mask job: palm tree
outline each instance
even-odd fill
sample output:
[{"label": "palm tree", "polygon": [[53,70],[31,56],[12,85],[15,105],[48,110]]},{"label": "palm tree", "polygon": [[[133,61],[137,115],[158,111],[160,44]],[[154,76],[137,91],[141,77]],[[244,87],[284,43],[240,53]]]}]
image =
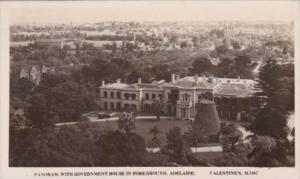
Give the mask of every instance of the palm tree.
[{"label": "palm tree", "polygon": [[122,116],[119,118],[118,123],[119,128],[124,130],[126,134],[129,134],[131,131],[132,130],[136,128],[135,123],[135,114],[134,116],[133,112],[129,113],[128,112],[124,112]]},{"label": "palm tree", "polygon": [[162,100],[154,100],[153,104],[154,112],[155,110],[157,120],[160,120],[160,116],[163,111],[164,105],[165,105]]},{"label": "palm tree", "polygon": [[149,133],[153,135],[152,142],[153,144],[157,146],[158,144],[159,146],[159,139],[157,137],[158,134],[162,132],[161,131],[158,126],[153,126],[155,127],[150,128]]}]

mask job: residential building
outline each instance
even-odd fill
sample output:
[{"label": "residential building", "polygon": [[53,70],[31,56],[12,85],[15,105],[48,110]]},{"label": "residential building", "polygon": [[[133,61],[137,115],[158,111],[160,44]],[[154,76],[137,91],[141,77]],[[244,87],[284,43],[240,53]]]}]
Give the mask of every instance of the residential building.
[{"label": "residential building", "polygon": [[48,67],[44,65],[40,67],[39,65],[34,65],[30,66],[26,66],[21,69],[19,78],[25,78],[31,81],[36,85],[39,85],[41,81],[42,75],[44,73],[50,72],[54,72],[55,70],[55,68],[53,67]]},{"label": "residential building", "polygon": [[[218,112],[222,114],[223,117],[227,117],[227,111],[220,107],[225,104],[230,104],[230,116],[234,115],[236,119],[240,119],[241,113],[245,108],[240,109],[237,105],[241,105],[236,99],[251,99],[255,91],[254,89],[255,81],[250,79],[230,78],[222,78],[208,77],[204,76],[200,77],[197,75],[180,78],[178,75],[172,74],[172,80],[169,82],[162,81],[149,84],[142,83],[140,78],[137,83],[129,84],[122,83],[119,78],[116,83],[105,84],[105,82],[99,87],[100,95],[99,101],[100,103],[100,108],[106,110],[135,110],[139,112],[153,112],[156,101],[161,101],[165,106],[163,110],[166,114],[176,116],[177,118],[188,119],[193,119],[196,114],[196,105],[201,102],[206,101],[216,101],[217,108]],[[235,108],[235,114],[231,110]],[[242,111],[237,111],[238,108]]]}]

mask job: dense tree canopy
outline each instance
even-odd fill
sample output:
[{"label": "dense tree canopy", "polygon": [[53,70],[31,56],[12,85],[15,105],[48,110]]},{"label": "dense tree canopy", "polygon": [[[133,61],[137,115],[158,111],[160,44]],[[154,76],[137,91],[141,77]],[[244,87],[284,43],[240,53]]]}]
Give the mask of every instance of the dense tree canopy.
[{"label": "dense tree canopy", "polygon": [[[75,125],[55,127],[54,123],[69,121],[79,121],[83,113],[88,112],[97,108],[96,98],[98,94],[97,90],[102,80],[113,82],[119,78],[128,83],[136,83],[141,76],[143,82],[149,83],[158,80],[171,81],[171,74],[175,72],[182,75],[207,74],[219,77],[230,77],[253,78],[251,73],[252,65],[251,59],[272,54],[265,48],[256,49],[250,47],[243,51],[238,42],[232,41],[233,50],[224,45],[218,46],[215,50],[209,51],[200,48],[201,44],[198,37],[194,36],[192,40],[196,45],[196,51],[186,48],[189,44],[185,42],[180,44],[178,35],[169,35],[171,41],[185,49],[158,50],[158,45],[162,40],[154,36],[145,37],[141,35],[136,37],[138,41],[152,46],[156,50],[150,51],[137,51],[137,45],[124,41],[132,39],[130,35],[128,39],[120,36],[89,36],[91,40],[101,39],[122,40],[122,46],[118,47],[115,42],[102,48],[95,47],[91,43],[77,44],[74,52],[67,45],[61,50],[37,44],[32,44],[25,47],[11,48],[10,114],[10,165],[31,167],[70,166],[130,166],[209,165],[192,153],[189,148],[208,141],[205,135],[200,136],[183,135],[179,127],[172,129],[166,133],[167,144],[161,147],[161,153],[146,153],[146,146],[143,138],[133,132],[135,127],[134,120],[120,120],[118,124],[122,132],[99,128],[93,123],[85,122]],[[293,149],[293,145],[286,140],[287,113],[294,110],[294,65],[278,65],[275,61],[269,60],[262,68],[258,78],[258,86],[259,92],[256,97],[265,99],[257,112],[251,129],[258,135],[251,137],[250,143],[240,141],[242,135],[235,125],[223,125],[221,141],[224,151],[222,155],[214,164],[222,166],[279,166],[286,163],[287,149]],[[54,67],[55,71],[43,74],[40,85],[36,86],[29,80],[24,78],[19,79],[21,67],[31,67],[32,65]],[[269,42],[266,46],[283,46],[283,55],[288,55],[293,50],[292,45],[284,42]],[[26,37],[21,35],[12,37],[16,40],[33,40],[37,38],[47,39],[46,35]],[[171,90],[170,98],[172,103],[177,104],[179,90]],[[223,38],[225,32],[218,30],[213,30],[210,35]],[[153,106],[159,118],[163,104],[159,102]],[[159,132],[158,128],[154,128],[150,131],[155,139]],[[79,37],[86,35],[80,34],[72,34]],[[220,63],[211,63],[218,59]],[[166,43],[165,47],[172,45]],[[111,49],[112,53],[106,51]]]},{"label": "dense tree canopy", "polygon": [[259,74],[258,87],[262,91],[257,93],[257,98],[266,98],[266,103],[262,104],[262,106],[258,112],[256,116],[256,120],[254,122],[252,127],[254,131],[258,134],[267,135],[277,138],[284,137],[285,138],[287,134],[286,126],[287,128],[287,116],[288,112],[287,109],[289,92],[285,82],[280,79],[282,78],[281,67],[273,60],[268,60],[261,70]]},{"label": "dense tree canopy", "polygon": [[201,75],[206,73],[210,73],[212,70],[213,66],[210,60],[206,58],[202,57],[201,57],[197,59],[193,62],[192,68],[191,68],[188,70],[192,73],[190,74],[197,74]]}]

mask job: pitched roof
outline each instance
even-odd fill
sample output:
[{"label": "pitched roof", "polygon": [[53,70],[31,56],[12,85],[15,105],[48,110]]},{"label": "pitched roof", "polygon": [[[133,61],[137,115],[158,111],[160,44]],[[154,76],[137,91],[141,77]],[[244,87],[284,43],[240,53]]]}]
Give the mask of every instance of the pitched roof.
[{"label": "pitched roof", "polygon": [[168,83],[164,83],[163,86],[183,87],[190,88],[194,87],[198,88],[202,88],[209,89],[214,87],[218,82],[212,78],[211,77],[212,81],[209,81],[209,78],[205,77],[198,77],[197,83],[196,84],[196,79],[197,78],[188,76],[189,77],[186,77],[176,80],[175,83],[170,82]]},{"label": "pitched roof", "polygon": [[27,73],[29,73],[31,69],[29,66],[23,66],[20,71],[20,73],[23,71]]},{"label": "pitched roof", "polygon": [[253,89],[249,86],[242,84],[230,84],[222,83],[219,87],[215,92],[214,95],[216,96],[220,95],[221,96],[231,96],[242,97],[251,96],[253,93]]},{"label": "pitched roof", "polygon": [[136,83],[131,85],[130,84],[129,88],[142,89],[159,90],[162,88],[158,85],[152,84],[139,83]]},{"label": "pitched roof", "polygon": [[[162,86],[169,87],[190,88],[214,89],[217,88],[219,89],[219,93],[228,93],[229,96],[231,93],[239,95],[243,94],[245,92],[252,92],[248,90],[250,89],[254,86],[255,82],[254,80],[249,79],[229,78],[224,78],[204,77],[193,77],[190,76],[179,79],[177,79],[174,84],[171,82],[163,83]],[[222,86],[221,90],[218,86]],[[197,83],[196,81],[197,78]]]},{"label": "pitched roof", "polygon": [[123,83],[111,83],[104,86],[107,88],[111,88],[122,89],[127,87],[130,85]]},{"label": "pitched roof", "polygon": [[37,65],[33,65],[31,68],[31,72],[34,68],[37,72],[41,72],[41,68]]}]

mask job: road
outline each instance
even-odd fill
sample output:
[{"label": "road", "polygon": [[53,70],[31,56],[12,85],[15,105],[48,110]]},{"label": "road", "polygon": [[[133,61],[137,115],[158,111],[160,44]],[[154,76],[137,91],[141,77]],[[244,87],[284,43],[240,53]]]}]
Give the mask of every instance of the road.
[{"label": "road", "polygon": [[[119,117],[113,117],[102,119],[97,118],[99,117],[90,116],[92,117],[88,117],[88,121],[93,122],[100,122],[111,121],[115,121],[119,119]],[[76,121],[72,122],[68,122],[56,123],[55,126],[60,127],[58,126],[70,125],[74,125],[78,123],[79,122]],[[156,116],[138,116],[137,115],[136,120],[147,119],[156,119]],[[170,119],[175,117],[169,116],[162,116],[159,118],[164,119]]]}]

